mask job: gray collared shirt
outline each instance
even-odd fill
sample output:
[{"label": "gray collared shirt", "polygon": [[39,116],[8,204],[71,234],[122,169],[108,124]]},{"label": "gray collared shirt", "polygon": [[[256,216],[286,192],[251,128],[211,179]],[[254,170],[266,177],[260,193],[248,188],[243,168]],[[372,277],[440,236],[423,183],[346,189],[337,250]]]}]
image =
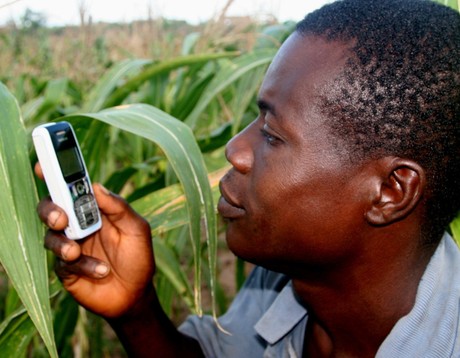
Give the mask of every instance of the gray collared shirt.
[{"label": "gray collared shirt", "polygon": [[[226,314],[219,318],[219,323],[230,335],[218,329],[211,316],[200,317],[191,316],[179,327],[180,331],[198,340],[206,356],[218,358],[274,358],[301,357],[308,314],[304,307],[297,301],[292,290],[291,281],[284,275],[256,267],[233,302]],[[460,357],[459,320],[460,288],[460,252],[450,236],[445,234],[428,265],[419,286],[414,307],[408,315],[401,318],[394,327],[377,352],[376,358],[413,357],[435,358]]]}]

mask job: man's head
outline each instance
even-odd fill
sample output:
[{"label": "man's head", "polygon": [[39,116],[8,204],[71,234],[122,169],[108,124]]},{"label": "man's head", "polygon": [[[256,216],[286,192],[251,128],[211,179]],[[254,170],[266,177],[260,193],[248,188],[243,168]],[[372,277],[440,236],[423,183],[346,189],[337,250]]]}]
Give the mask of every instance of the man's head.
[{"label": "man's head", "polygon": [[[459,72],[457,41],[453,34],[440,46],[430,45],[430,56],[424,55],[424,47],[432,42],[430,32],[417,31],[424,40],[411,39],[410,31],[397,32],[402,39],[391,44],[365,36],[361,39],[360,31],[369,31],[363,23],[374,25],[377,17],[394,18],[401,10],[398,5],[407,2],[393,1],[395,9],[388,13],[368,11],[362,14],[369,1],[348,1],[329,6],[307,17],[282,46],[271,64],[259,92],[259,117],[227,145],[227,158],[233,167],[221,182],[222,197],[219,203],[219,212],[228,220],[227,241],[231,249],[246,260],[293,275],[352,264],[365,268],[368,262],[378,265],[376,254],[393,263],[395,256],[411,252],[425,234],[420,226],[425,222],[427,197],[432,196],[432,202],[443,203],[455,186],[456,176],[452,176],[458,152]],[[452,199],[439,216],[444,226],[447,211],[450,218],[455,210]],[[443,49],[452,46],[456,59]],[[424,63],[436,56],[439,61],[448,63]],[[377,27],[394,26],[382,20]],[[353,16],[363,21],[351,26]],[[405,40],[412,43],[412,49],[406,50]],[[458,22],[458,18],[446,10],[446,14]],[[385,29],[376,28],[375,32],[388,33]],[[412,25],[416,28],[426,26],[422,23]],[[389,2],[381,0],[383,9]]]},{"label": "man's head", "polygon": [[297,25],[297,32],[306,37],[313,35],[336,41],[352,44],[349,59],[342,74],[322,89],[322,111],[325,115],[332,133],[347,152],[351,160],[355,161],[392,155],[413,160],[422,166],[427,175],[428,217],[432,237],[437,237],[460,208],[460,15],[448,8],[425,0],[382,0],[378,1],[356,0],[345,0],[328,5],[309,15]]},{"label": "man's head", "polygon": [[228,220],[227,231],[227,243],[234,253],[251,262],[294,275],[304,271],[306,266],[328,265],[346,260],[360,251],[365,234],[361,232],[364,208],[368,206],[369,190],[362,180],[367,180],[367,172],[362,172],[360,165],[354,165],[336,149],[324,121],[324,115],[317,110],[318,98],[317,89],[341,73],[348,56],[348,46],[341,43],[331,43],[319,37],[304,38],[295,33],[286,40],[270,65],[258,95],[259,117],[228,143],[226,155],[233,167],[221,181],[221,197],[219,207],[220,214]]}]

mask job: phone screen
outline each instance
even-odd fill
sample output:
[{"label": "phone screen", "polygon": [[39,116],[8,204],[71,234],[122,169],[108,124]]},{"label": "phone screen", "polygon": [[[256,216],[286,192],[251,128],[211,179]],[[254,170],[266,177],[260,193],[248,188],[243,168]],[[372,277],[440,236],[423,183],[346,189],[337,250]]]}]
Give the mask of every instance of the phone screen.
[{"label": "phone screen", "polygon": [[83,172],[84,170],[78,151],[75,147],[59,150],[57,153],[59,163],[64,177],[67,178],[75,175],[75,174]]},{"label": "phone screen", "polygon": [[79,153],[76,140],[70,127],[65,123],[58,123],[50,128],[49,131],[56,153],[62,173],[66,182],[69,183],[75,182],[85,176],[85,171],[83,161]]}]

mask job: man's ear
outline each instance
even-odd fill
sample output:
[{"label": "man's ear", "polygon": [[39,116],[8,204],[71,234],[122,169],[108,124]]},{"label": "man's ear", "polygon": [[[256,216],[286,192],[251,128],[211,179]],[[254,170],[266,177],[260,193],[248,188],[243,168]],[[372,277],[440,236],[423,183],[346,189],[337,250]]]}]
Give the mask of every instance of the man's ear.
[{"label": "man's ear", "polygon": [[424,169],[414,161],[409,160],[396,157],[386,157],[380,159],[377,164],[378,168],[375,177],[373,177],[372,204],[365,214],[366,219],[370,224],[378,226],[387,225],[400,220],[408,216],[417,205],[423,195],[426,183],[426,178]]}]

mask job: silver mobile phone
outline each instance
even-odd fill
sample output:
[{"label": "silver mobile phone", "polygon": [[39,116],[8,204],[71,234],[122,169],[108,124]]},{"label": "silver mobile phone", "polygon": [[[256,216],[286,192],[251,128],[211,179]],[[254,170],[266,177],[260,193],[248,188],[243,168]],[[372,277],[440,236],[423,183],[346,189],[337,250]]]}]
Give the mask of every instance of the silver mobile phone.
[{"label": "silver mobile phone", "polygon": [[52,201],[66,212],[69,220],[69,224],[65,231],[66,236],[71,239],[81,239],[100,229],[101,225],[100,213],[95,200],[90,180],[82,154],[72,127],[68,122],[60,122],[41,125],[35,128],[32,134],[34,145]]}]

